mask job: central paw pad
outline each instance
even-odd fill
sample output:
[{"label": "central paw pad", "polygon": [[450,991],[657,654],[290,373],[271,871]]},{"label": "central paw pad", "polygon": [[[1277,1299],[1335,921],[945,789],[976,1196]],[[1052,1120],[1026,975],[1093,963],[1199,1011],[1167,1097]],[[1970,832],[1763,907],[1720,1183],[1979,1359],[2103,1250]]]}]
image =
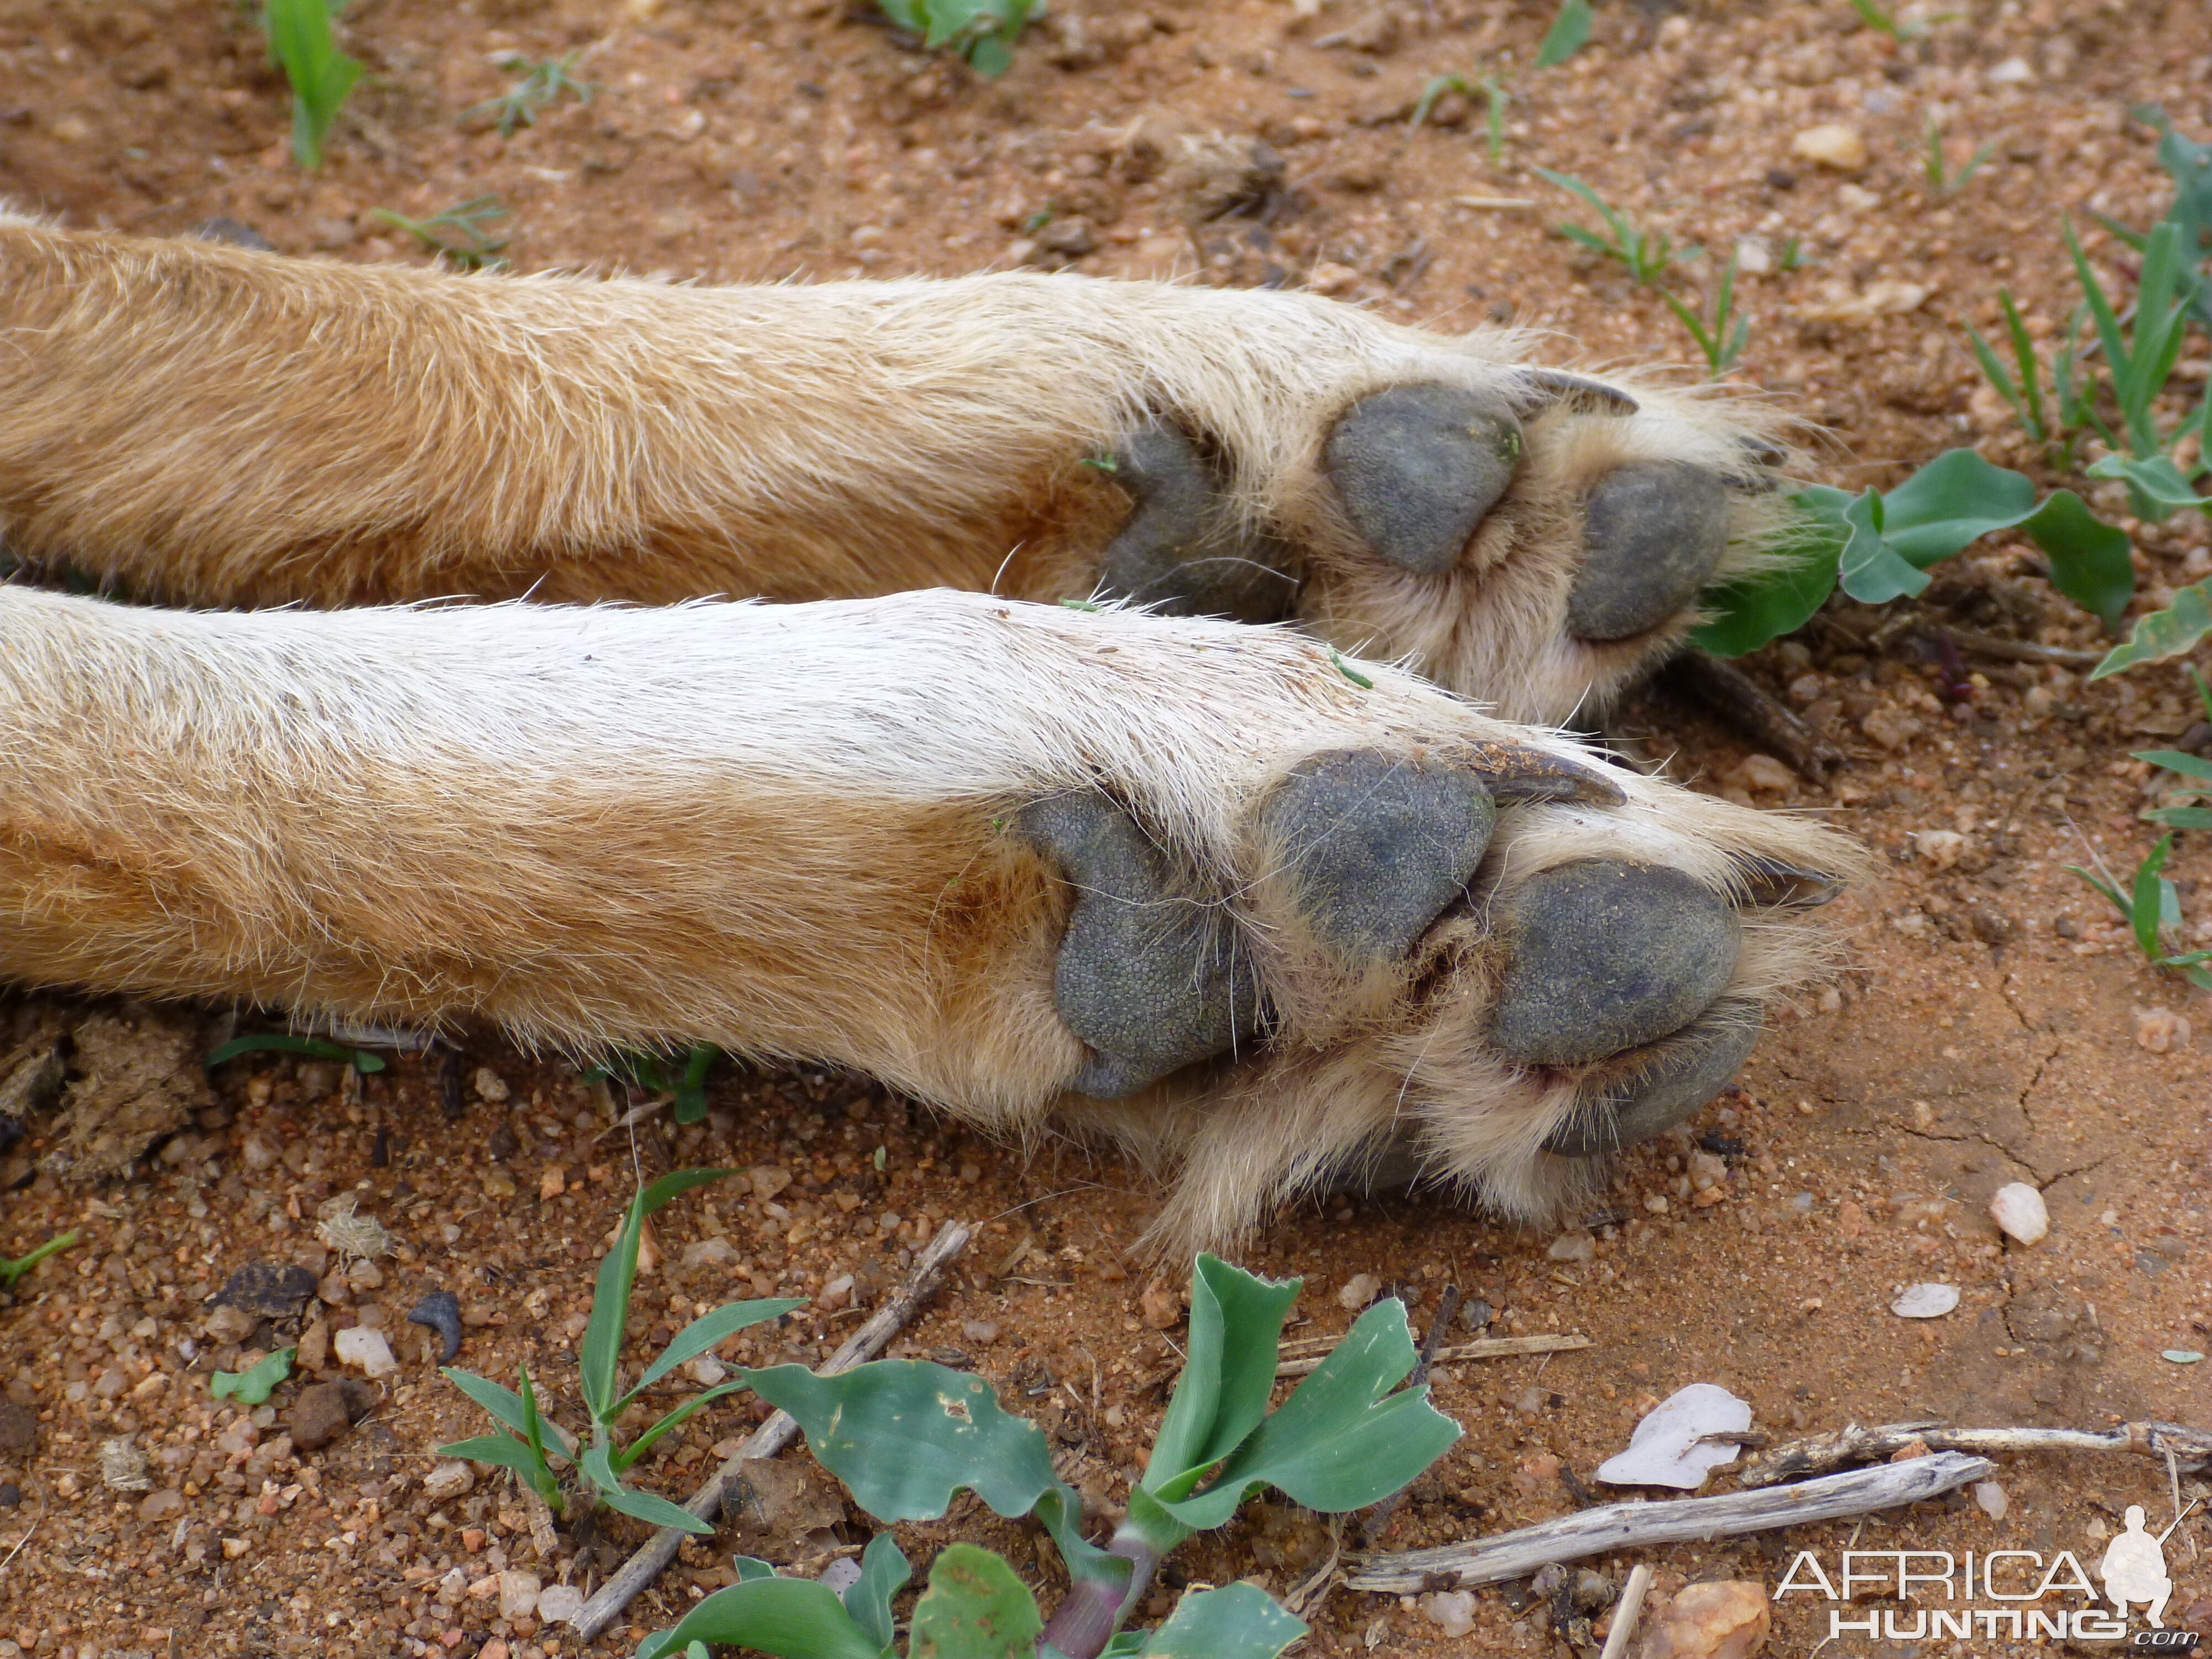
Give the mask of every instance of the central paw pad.
[{"label": "central paw pad", "polygon": [[1731,508],[1728,483],[1708,469],[1681,462],[1638,462],[1620,465],[1604,476],[1590,492],[1584,507],[1583,558],[1569,597],[1565,624],[1578,638],[1600,641],[1624,639],[1658,626],[1691,603],[1726,551]]}]

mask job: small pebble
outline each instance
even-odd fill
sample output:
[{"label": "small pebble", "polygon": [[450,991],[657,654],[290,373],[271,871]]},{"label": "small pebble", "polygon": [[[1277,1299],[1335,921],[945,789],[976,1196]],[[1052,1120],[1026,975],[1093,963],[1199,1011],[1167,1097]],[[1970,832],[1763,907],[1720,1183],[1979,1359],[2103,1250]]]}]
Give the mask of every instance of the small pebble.
[{"label": "small pebble", "polygon": [[181,1491],[173,1489],[163,1489],[152,1492],[140,1503],[137,1512],[140,1520],[144,1522],[158,1522],[185,1509],[187,1501]]},{"label": "small pebble", "polygon": [[1840,172],[1855,173],[1866,167],[1869,155],[1863,138],[1855,129],[1837,122],[1807,128],[1796,134],[1791,142],[1791,153],[1802,159]]},{"label": "small pebble", "polygon": [[1626,1449],[1598,1467],[1596,1479],[1613,1485],[1657,1485],[1692,1491],[1701,1486],[1712,1468],[1737,1461],[1739,1446],[1712,1437],[1749,1431],[1753,1416],[1750,1405],[1718,1385],[1695,1382],[1680,1389],[1640,1419]]},{"label": "small pebble", "polygon": [[534,1614],[543,1587],[541,1579],[535,1574],[517,1571],[506,1571],[497,1574],[500,1617],[511,1620]]},{"label": "small pebble", "polygon": [[341,1364],[356,1367],[371,1377],[381,1377],[398,1369],[386,1339],[381,1332],[370,1328],[355,1327],[337,1332],[332,1340],[336,1357]]},{"label": "small pebble", "polygon": [[2194,1032],[2190,1019],[2162,1006],[2136,1010],[2136,1041],[2140,1047],[2156,1054],[2189,1047]]},{"label": "small pebble", "polygon": [[962,1328],[963,1337],[975,1343],[987,1345],[996,1340],[1000,1334],[1000,1327],[996,1322],[984,1320],[972,1320],[963,1322]]},{"label": "small pebble", "polygon": [[[539,1594],[537,1603],[537,1615],[541,1621],[549,1624],[572,1620],[583,1606],[585,1599],[580,1590],[573,1586],[556,1584],[545,1587]],[[858,1577],[857,1564],[849,1564],[854,1566],[854,1577]]]},{"label": "small pebble", "polygon": [[422,1492],[434,1503],[466,1494],[474,1486],[473,1472],[466,1462],[455,1459],[439,1462],[422,1480]]},{"label": "small pebble", "polygon": [[473,1089],[479,1098],[494,1104],[504,1103],[509,1099],[511,1092],[507,1083],[489,1066],[477,1067],[473,1075]]},{"label": "small pebble", "polygon": [[1976,1504],[1994,1521],[2002,1521],[2008,1510],[2008,1498],[2002,1486],[1994,1480],[1975,1483],[1972,1490]]},{"label": "small pebble", "polygon": [[696,1357],[686,1362],[683,1369],[692,1380],[705,1387],[714,1387],[725,1380],[728,1374],[726,1369],[718,1358],[710,1353]]},{"label": "small pebble", "polygon": [[1639,1651],[1640,1659],[1748,1659],[1765,1645],[1771,1630],[1771,1612],[1765,1586],[1753,1581],[1721,1581],[1688,1584],[1654,1616],[1648,1616]]},{"label": "small pebble", "polygon": [[1957,1286],[1938,1283],[1923,1283],[1909,1286],[1891,1305],[1891,1312],[1900,1317],[1920,1319],[1938,1317],[1949,1314],[1959,1306],[1960,1292]]},{"label": "small pebble", "polygon": [[337,1382],[313,1384],[301,1390],[287,1417],[287,1426],[296,1448],[313,1451],[343,1436],[352,1425],[344,1387]]},{"label": "small pebble", "polygon": [[1988,1212],[2002,1233],[2022,1245],[2032,1246],[2044,1239],[2051,1230],[2047,1204],[2039,1190],[2024,1182],[2012,1182],[2001,1187],[1991,1198]]},{"label": "small pebble", "polygon": [[1367,1272],[1353,1275],[1337,1293],[1340,1305],[1348,1311],[1356,1312],[1364,1309],[1375,1300],[1382,1289],[1382,1280],[1376,1275]]},{"label": "small pebble", "polygon": [[837,1276],[826,1283],[816,1300],[817,1306],[824,1311],[834,1312],[842,1310],[851,1303],[855,1287],[854,1276],[849,1273]]},{"label": "small pebble", "polygon": [[1754,793],[1786,793],[1796,785],[1796,775],[1780,761],[1762,753],[1751,754],[1735,769],[1737,776],[1747,789]]},{"label": "small pebble", "polygon": [[1547,1258],[1554,1261],[1574,1262],[1589,1262],[1595,1258],[1595,1240],[1587,1231],[1574,1231],[1561,1235],[1552,1242],[1547,1251]]},{"label": "small pebble", "polygon": [[1173,1287],[1165,1279],[1155,1279],[1146,1286],[1140,1298],[1141,1313],[1144,1322],[1152,1328],[1163,1330],[1171,1328],[1180,1322],[1183,1313],[1180,1300]]},{"label": "small pebble", "polygon": [[312,1372],[322,1370],[328,1364],[330,1333],[327,1321],[319,1317],[310,1322],[303,1331],[296,1346],[295,1370]]},{"label": "small pebble", "polygon": [[1430,1592],[1419,1597],[1418,1606],[1424,1617],[1440,1628],[1447,1638],[1458,1638],[1468,1634],[1474,1629],[1476,1597],[1469,1591]]},{"label": "small pebble", "polygon": [[852,1585],[858,1583],[863,1576],[863,1571],[858,1560],[847,1557],[834,1560],[823,1568],[818,1582],[825,1588],[840,1595]]},{"label": "small pebble", "polygon": [[[717,1235],[686,1244],[679,1255],[679,1266],[685,1269],[704,1267],[726,1267],[740,1260],[740,1252],[727,1236]],[[849,1275],[846,1284],[849,1290]]]},{"label": "small pebble", "polygon": [[1915,832],[1911,836],[1916,855],[1938,869],[1948,869],[1955,866],[1967,847],[1967,838],[1957,831],[1937,830]]},{"label": "small pebble", "polygon": [[564,1168],[557,1165],[549,1165],[541,1173],[538,1189],[541,1202],[550,1201],[561,1196],[567,1189]]},{"label": "small pebble", "polygon": [[462,1318],[457,1297],[449,1290],[439,1289],[426,1294],[406,1316],[409,1322],[426,1327],[439,1334],[441,1340],[441,1364],[450,1364],[459,1353],[462,1344]]},{"label": "small pebble", "polygon": [[11,1481],[0,1485],[0,1509],[14,1509],[19,1507],[22,1500],[21,1490],[16,1483]]}]

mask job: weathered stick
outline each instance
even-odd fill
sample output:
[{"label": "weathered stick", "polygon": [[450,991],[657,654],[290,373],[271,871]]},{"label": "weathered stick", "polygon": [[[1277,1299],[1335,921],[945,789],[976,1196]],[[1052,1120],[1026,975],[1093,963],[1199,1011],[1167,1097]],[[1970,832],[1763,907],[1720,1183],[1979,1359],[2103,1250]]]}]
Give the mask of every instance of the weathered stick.
[{"label": "weathered stick", "polygon": [[[964,1224],[948,1221],[940,1227],[915,1261],[907,1277],[875,1313],[856,1330],[820,1369],[821,1375],[838,1374],[874,1357],[905,1324],[935,1288],[941,1270],[967,1246],[972,1234]],[[596,1638],[669,1564],[690,1534],[671,1527],[656,1532],[569,1620],[587,1642]],[[789,1414],[779,1409],[702,1485],[684,1507],[696,1517],[711,1523],[720,1519],[726,1491],[742,1477],[742,1466],[746,1461],[775,1456],[798,1436],[798,1425]]]},{"label": "weathered stick", "polygon": [[1737,1477],[1744,1488],[1759,1488],[1826,1473],[1849,1464],[1885,1461],[1916,1442],[1930,1450],[1986,1455],[2052,1450],[2106,1450],[2163,1457],[2170,1451],[2181,1461],[2212,1458],[2212,1432],[2156,1422],[2131,1422],[2106,1431],[2027,1427],[1959,1429],[1929,1419],[1863,1428],[1856,1425],[1774,1447],[1745,1466]]},{"label": "weathered stick", "polygon": [[1624,1659],[1653,1576],[1652,1568],[1646,1563],[1638,1563],[1632,1571],[1613,1616],[1613,1623],[1600,1659]]},{"label": "weathered stick", "polygon": [[1817,781],[1847,763],[1847,757],[1839,747],[1769,695],[1741,669],[1693,647],[1674,658],[1662,677],[1672,688],[1703,705],[1803,776]]},{"label": "weathered stick", "polygon": [[2070,667],[2094,667],[2106,653],[2103,652],[2046,645],[2035,641],[2013,640],[1947,623],[1927,624],[1931,629],[1939,626],[1961,650],[2001,661],[2057,664]]},{"label": "weathered stick", "polygon": [[[1480,1340],[1437,1350],[1427,1363],[1433,1365],[1463,1361],[1576,1351],[1594,1346],[1592,1340],[1582,1335],[1533,1335]],[[1278,1379],[1306,1376],[1317,1370],[1327,1354],[1322,1353],[1281,1360],[1274,1372]]]},{"label": "weathered stick", "polygon": [[1469,1586],[1523,1577],[1548,1564],[1659,1544],[1692,1541],[1856,1516],[1936,1496],[1990,1474],[1995,1467],[1984,1458],[1941,1453],[1779,1488],[1684,1500],[1620,1504],[1587,1510],[1497,1536],[1451,1546],[1371,1557],[1346,1581],[1351,1589],[1411,1595],[1440,1583]]}]

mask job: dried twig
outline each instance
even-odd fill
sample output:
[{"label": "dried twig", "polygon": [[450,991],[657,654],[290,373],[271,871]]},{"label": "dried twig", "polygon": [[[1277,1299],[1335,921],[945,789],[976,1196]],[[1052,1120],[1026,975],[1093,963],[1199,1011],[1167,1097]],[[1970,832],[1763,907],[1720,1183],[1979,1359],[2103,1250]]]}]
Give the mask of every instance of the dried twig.
[{"label": "dried twig", "polygon": [[[819,1375],[838,1374],[876,1356],[935,1289],[941,1270],[968,1245],[971,1234],[966,1224],[945,1222],[915,1260],[907,1277],[871,1318],[848,1339],[820,1369]],[[570,1620],[587,1643],[597,1637],[672,1561],[689,1534],[672,1528],[658,1530]],[[702,1485],[684,1507],[695,1516],[711,1522],[720,1519],[726,1492],[741,1479],[745,1461],[775,1456],[799,1436],[798,1424],[786,1413],[779,1409]]]},{"label": "dried twig", "polygon": [[1702,651],[1691,647],[1673,659],[1663,676],[1668,686],[1704,706],[1808,779],[1817,781],[1846,764],[1847,757],[1840,748],[1773,698],[1744,672]]},{"label": "dried twig", "polygon": [[1930,633],[1940,628],[1960,650],[2001,661],[2056,664],[2073,668],[2093,667],[2106,655],[2104,652],[2047,645],[2039,642],[2009,639],[1947,623],[1923,624]]},{"label": "dried twig", "polygon": [[[1581,1335],[1532,1335],[1517,1337],[1484,1339],[1437,1350],[1426,1362],[1431,1364],[1583,1350],[1594,1346],[1591,1338]],[[1285,1359],[1279,1363],[1275,1375],[1279,1378],[1303,1376],[1317,1370],[1326,1352]],[[1335,1340],[1328,1340],[1331,1348]]]},{"label": "dried twig", "polygon": [[1987,1459],[1939,1452],[1924,1457],[1830,1476],[1788,1487],[1683,1500],[1616,1504],[1468,1543],[1370,1557],[1346,1581],[1352,1589],[1403,1595],[1444,1584],[1469,1586],[1523,1577],[1545,1565],[1659,1544],[1698,1540],[1850,1516],[1935,1497],[1990,1474],[1994,1467]]},{"label": "dried twig", "polygon": [[1633,1567],[1613,1615],[1613,1622],[1600,1659],[1623,1659],[1654,1574],[1649,1564],[1638,1563]]},{"label": "dried twig", "polygon": [[2168,1453],[2194,1466],[2212,1456],[2212,1432],[2156,1422],[2131,1422],[2106,1431],[2027,1427],[1959,1429],[1933,1419],[1861,1428],[1858,1425],[1779,1445],[1746,1466],[1737,1476],[1745,1488],[1765,1487],[1857,1463],[1883,1461],[1917,1442],[1932,1451],[1953,1451],[1979,1455],[2054,1450],[2121,1450],[2163,1459]]}]

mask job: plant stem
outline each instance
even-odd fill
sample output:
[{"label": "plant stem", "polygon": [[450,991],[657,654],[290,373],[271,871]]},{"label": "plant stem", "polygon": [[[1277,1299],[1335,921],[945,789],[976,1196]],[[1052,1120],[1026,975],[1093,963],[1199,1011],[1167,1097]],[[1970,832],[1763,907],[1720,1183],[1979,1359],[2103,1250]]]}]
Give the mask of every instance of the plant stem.
[{"label": "plant stem", "polygon": [[1107,1554],[1131,1561],[1133,1568],[1126,1590],[1117,1597],[1109,1587],[1096,1580],[1078,1579],[1055,1610],[1042,1635],[1042,1641],[1069,1659],[1096,1659],[1113,1637],[1125,1614],[1144,1594],[1165,1552],[1125,1522],[1107,1547]]}]

